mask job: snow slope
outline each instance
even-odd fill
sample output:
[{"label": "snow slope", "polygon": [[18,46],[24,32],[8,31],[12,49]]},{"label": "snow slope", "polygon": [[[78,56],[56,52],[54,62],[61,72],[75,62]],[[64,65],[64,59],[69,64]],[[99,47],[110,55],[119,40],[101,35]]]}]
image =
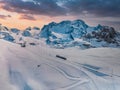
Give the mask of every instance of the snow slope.
[{"label": "snow slope", "polygon": [[[80,50],[80,49],[76,47],[63,49],[57,49],[51,48],[47,46],[41,41],[39,45],[33,46],[28,46],[24,48],[19,46],[20,45],[12,43],[0,39],[0,49],[1,47],[0,56],[0,90],[89,90],[120,90],[120,48],[98,48],[94,49]],[[56,57],[56,55],[60,55],[67,58],[67,60],[64,60],[60,58]]]}]

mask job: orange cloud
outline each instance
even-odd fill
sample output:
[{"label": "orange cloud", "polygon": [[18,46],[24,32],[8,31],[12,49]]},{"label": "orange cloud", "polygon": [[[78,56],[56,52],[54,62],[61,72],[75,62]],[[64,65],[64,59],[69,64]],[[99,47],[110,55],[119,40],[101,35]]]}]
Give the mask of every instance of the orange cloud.
[{"label": "orange cloud", "polygon": [[30,15],[22,14],[19,19],[23,19],[30,20],[34,20],[35,21],[36,20],[34,16]]}]

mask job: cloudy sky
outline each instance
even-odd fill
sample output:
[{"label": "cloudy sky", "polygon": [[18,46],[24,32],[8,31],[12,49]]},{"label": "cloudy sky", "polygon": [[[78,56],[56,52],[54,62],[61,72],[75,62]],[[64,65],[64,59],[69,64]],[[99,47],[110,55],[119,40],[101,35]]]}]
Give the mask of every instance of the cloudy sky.
[{"label": "cloudy sky", "polygon": [[29,26],[36,26],[41,27],[45,24],[47,24],[52,21],[59,22],[63,20],[70,20],[81,19],[85,21],[88,25],[92,25],[92,26],[96,25],[100,23],[101,24],[114,26],[115,28],[120,29],[120,0],[0,0],[0,23],[6,26],[11,27],[15,27],[20,29],[24,29]]}]

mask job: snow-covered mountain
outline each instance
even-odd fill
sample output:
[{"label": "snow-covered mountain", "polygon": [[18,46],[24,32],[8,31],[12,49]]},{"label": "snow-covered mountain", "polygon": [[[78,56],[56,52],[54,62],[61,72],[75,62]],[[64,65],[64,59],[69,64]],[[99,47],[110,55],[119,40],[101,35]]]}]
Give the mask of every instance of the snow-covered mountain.
[{"label": "snow-covered mountain", "polygon": [[66,47],[70,47],[73,46],[71,47],[78,46],[83,48],[98,47],[119,47],[120,45],[120,40],[119,42],[120,38],[119,39],[120,35],[120,34],[114,30],[114,28],[106,26],[103,26],[99,25],[95,27],[91,27],[87,25],[84,21],[80,20],[76,20],[72,21],[63,21],[59,23],[57,23],[53,22],[49,24],[44,26],[41,30],[40,36],[41,38],[45,38],[46,39],[46,43],[54,47],[58,48],[62,47],[62,48]]},{"label": "snow-covered mountain", "polygon": [[3,39],[14,43],[22,45],[20,44],[24,43],[27,44],[31,44],[32,42],[32,45],[35,44],[33,45],[38,44],[37,42],[37,38],[38,40],[39,38],[40,29],[37,27],[32,27],[34,28],[30,27],[29,27],[24,30],[23,31],[16,28],[8,28],[4,26],[0,25],[0,39]]},{"label": "snow-covered mountain", "polygon": [[84,21],[80,20],[75,20],[73,21],[63,21],[59,23],[51,22],[50,24],[46,25],[41,29],[37,27],[29,27],[22,31],[15,28],[11,28],[11,29],[4,26],[0,25],[0,38],[11,42],[16,43],[21,45],[21,43],[28,44],[34,43],[34,45],[39,44],[39,40],[44,39],[47,45],[52,46],[50,47],[60,48],[73,47],[77,46],[80,48],[84,49],[89,48],[106,47],[120,47],[120,33],[113,29],[115,28],[111,27],[99,25],[95,27],[91,27],[87,25]]},{"label": "snow-covered mountain", "polygon": [[2,39],[12,42],[15,40],[14,38],[10,33],[9,29],[7,27],[0,25],[0,39]]}]

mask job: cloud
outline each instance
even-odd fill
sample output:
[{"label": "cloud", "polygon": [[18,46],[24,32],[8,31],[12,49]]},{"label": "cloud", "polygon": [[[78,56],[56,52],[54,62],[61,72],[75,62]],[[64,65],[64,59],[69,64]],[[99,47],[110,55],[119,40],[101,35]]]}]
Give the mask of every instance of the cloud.
[{"label": "cloud", "polygon": [[27,1],[23,0],[25,1],[21,0],[1,0],[0,3],[5,5],[2,6],[3,10],[4,9],[11,12],[15,12],[25,14],[31,14],[40,15],[55,16],[65,15],[66,14],[65,9],[57,5],[56,1],[54,0],[39,0]]},{"label": "cloud", "polygon": [[21,15],[19,19],[23,19],[30,20],[36,20],[33,16],[29,15],[22,14],[24,15]]},{"label": "cloud", "polygon": [[64,3],[64,4],[63,6],[67,8],[68,8],[70,14],[78,15],[81,14],[92,14],[96,16],[105,17],[120,17],[120,0],[68,0],[68,2]]},{"label": "cloud", "polygon": [[95,16],[98,17],[120,17],[120,0],[0,0],[1,5],[2,3],[2,8],[6,10],[11,12],[15,12],[23,14],[32,14],[37,15],[54,16],[52,17],[56,16],[75,15],[77,16],[82,15],[87,15],[87,17]]},{"label": "cloud", "polygon": [[0,15],[0,19],[4,19],[12,17],[9,15]]}]

